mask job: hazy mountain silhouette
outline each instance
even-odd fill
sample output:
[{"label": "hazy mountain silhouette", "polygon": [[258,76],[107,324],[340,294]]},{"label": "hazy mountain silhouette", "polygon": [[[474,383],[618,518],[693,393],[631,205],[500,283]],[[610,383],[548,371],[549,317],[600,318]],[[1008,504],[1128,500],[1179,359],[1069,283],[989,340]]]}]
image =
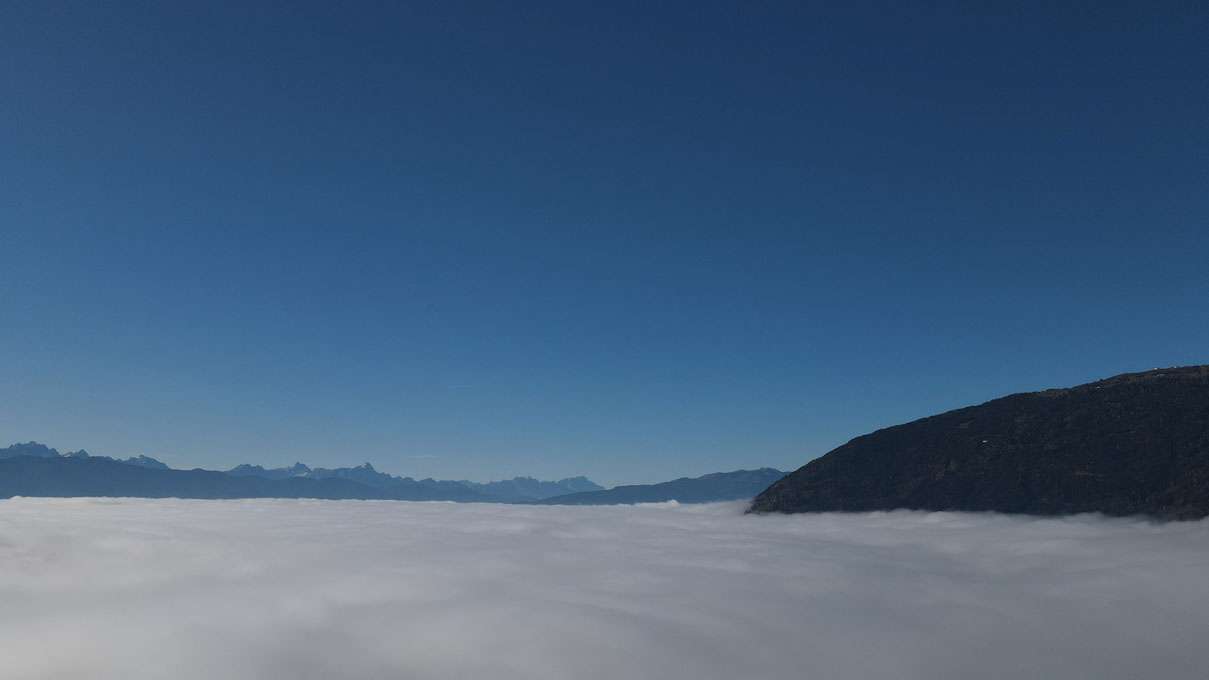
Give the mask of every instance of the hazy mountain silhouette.
[{"label": "hazy mountain silhouette", "polygon": [[796,470],[756,497],[751,508],[756,512],[863,511],[897,508],[1047,514],[1097,512],[1113,515],[1145,514],[1173,518],[1197,518],[1209,515],[1209,365],[1127,374],[1072,388],[1017,394],[874,432],[857,438]]},{"label": "hazy mountain silhouette", "polygon": [[360,466],[337,468],[312,468],[299,461],[291,466],[283,468],[267,468],[257,465],[242,464],[226,472],[230,475],[240,477],[253,477],[271,480],[302,479],[317,480],[342,480],[356,483],[384,493],[389,497],[400,496],[409,498],[423,494],[432,499],[471,501],[485,501],[494,499],[469,488],[459,482],[427,478],[420,480],[409,477],[400,477],[377,471],[368,461]]},{"label": "hazy mountain silhouette", "polygon": [[603,487],[582,476],[578,476],[554,481],[544,481],[529,477],[516,477],[512,479],[485,483],[478,483],[462,480],[460,483],[484,495],[510,502],[541,500],[552,497],[579,492],[603,491]]},{"label": "hazy mountain silhouette", "polygon": [[786,474],[768,467],[755,470],[741,470],[730,472],[714,473],[695,478],[680,478],[672,481],[654,484],[617,486],[611,489],[558,496],[539,501],[543,504],[574,505],[604,505],[675,501],[683,503],[698,503],[750,499]]},{"label": "hazy mountain silhouette", "polygon": [[625,486],[607,490],[583,476],[547,481],[526,477],[483,483],[401,477],[379,472],[370,463],[344,468],[313,468],[300,462],[279,469],[244,463],[226,471],[176,470],[149,456],[135,456],[124,460],[92,455],[83,450],[65,453],[34,441],[0,449],[0,497],[23,496],[107,496],[208,498],[257,498],[262,497],[352,499],[437,500],[476,502],[576,504],[611,504],[676,500],[689,503],[751,498],[785,473],[770,469],[717,473],[693,479],[683,478],[660,484]]},{"label": "hazy mountain silhouette", "polygon": [[259,465],[241,464],[225,472],[237,476],[246,476],[259,477],[267,479],[284,479],[292,477],[305,477],[309,476],[311,469],[300,461],[289,467],[267,469]]},{"label": "hazy mountain silhouette", "polygon": [[105,456],[93,456],[83,449],[76,451],[61,453],[58,450],[37,442],[31,441],[30,442],[14,444],[4,449],[0,449],[0,459],[12,458],[22,456],[45,458],[67,457],[72,458],[96,458],[118,462],[126,464],[158,469],[170,469],[167,465],[156,459],[143,455],[134,456],[126,459],[116,459]]},{"label": "hazy mountain silhouette", "polygon": [[[0,450],[0,459],[11,458],[21,456],[39,457],[48,458],[58,457],[62,455],[59,451],[34,441],[23,443],[17,443]],[[87,457],[87,453],[81,450],[77,452],[72,452],[66,455],[78,456],[82,454]]]},{"label": "hazy mountain silhouette", "polygon": [[600,489],[604,488],[583,477],[569,478],[555,482],[538,480],[530,477],[517,477],[511,480],[482,483],[466,481],[438,480],[427,478],[419,480],[409,477],[399,477],[376,471],[369,462],[356,467],[334,468],[312,468],[300,462],[288,467],[267,469],[257,465],[242,464],[226,472],[236,476],[251,476],[269,479],[303,478],[314,479],[344,479],[354,481],[374,488],[387,490],[412,488],[418,486],[448,495],[452,499],[461,499],[469,489],[477,499],[510,502],[539,499],[575,491]]},{"label": "hazy mountain silhouette", "polygon": [[139,455],[118,461],[127,464],[163,470],[167,470],[171,468],[159,460],[143,455]]},{"label": "hazy mountain silhouette", "polygon": [[160,469],[122,462],[102,457],[36,456],[19,456],[0,459],[0,498],[15,496],[81,496],[166,497],[215,499],[220,498],[295,498],[483,501],[488,499],[458,484],[454,490],[430,488],[418,483],[397,485],[389,489],[377,488],[351,480],[336,477],[317,479],[302,477],[279,479],[233,475],[217,471]]}]

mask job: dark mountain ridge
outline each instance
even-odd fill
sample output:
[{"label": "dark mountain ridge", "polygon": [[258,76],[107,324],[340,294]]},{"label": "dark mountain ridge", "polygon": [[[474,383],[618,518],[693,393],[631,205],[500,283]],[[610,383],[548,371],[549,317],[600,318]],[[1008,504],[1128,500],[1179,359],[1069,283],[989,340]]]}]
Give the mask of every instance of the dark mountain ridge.
[{"label": "dark mountain ridge", "polygon": [[1047,515],[1095,512],[1118,516],[1139,514],[1167,518],[1197,518],[1209,516],[1209,366],[1192,366],[1126,374],[1076,387],[1016,394],[862,435],[809,463],[769,487],[752,502],[752,512],[860,511],[902,509],[1005,512]]}]

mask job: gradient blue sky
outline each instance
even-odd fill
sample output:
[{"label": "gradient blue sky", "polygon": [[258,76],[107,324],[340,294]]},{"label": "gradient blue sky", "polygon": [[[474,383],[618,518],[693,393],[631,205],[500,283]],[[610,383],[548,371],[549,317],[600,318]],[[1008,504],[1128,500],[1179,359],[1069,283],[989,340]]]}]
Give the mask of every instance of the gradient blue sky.
[{"label": "gradient blue sky", "polygon": [[973,12],[966,3],[554,3],[515,8],[502,3],[230,3],[28,3],[0,8],[0,443],[32,439],[107,455],[151,454],[177,466],[373,463],[391,473],[468,479],[585,474],[604,483],[638,482],[762,465],[791,469],[862,432],[1016,391],[1072,384],[1135,369],[1209,362],[1209,14],[1204,3],[1010,3]]}]

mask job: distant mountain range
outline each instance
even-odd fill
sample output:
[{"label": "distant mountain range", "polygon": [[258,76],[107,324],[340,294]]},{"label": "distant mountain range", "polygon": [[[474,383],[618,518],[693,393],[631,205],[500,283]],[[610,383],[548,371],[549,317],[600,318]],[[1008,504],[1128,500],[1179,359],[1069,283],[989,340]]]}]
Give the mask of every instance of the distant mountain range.
[{"label": "distant mountain range", "polygon": [[23,456],[42,458],[51,458],[64,457],[81,459],[86,458],[92,458],[106,460],[155,469],[168,470],[169,466],[153,458],[144,455],[140,455],[123,459],[116,459],[104,456],[93,456],[83,449],[76,451],[61,453],[58,450],[36,442],[32,442],[14,444],[4,449],[0,449],[0,459],[13,458]]},{"label": "distant mountain range", "polygon": [[449,494],[452,501],[463,498],[467,489],[484,500],[511,502],[531,501],[574,492],[599,490],[604,488],[582,476],[553,481],[543,481],[528,477],[517,477],[513,479],[484,483],[427,479],[418,480],[408,477],[399,477],[376,471],[369,462],[359,466],[348,468],[312,468],[302,463],[296,463],[291,467],[267,469],[257,465],[242,464],[227,471],[228,475],[276,480],[299,478],[319,480],[328,479],[340,479],[349,480],[375,488],[388,491],[421,487],[440,493]]},{"label": "distant mountain range", "polygon": [[42,457],[20,456],[0,459],[0,498],[18,496],[74,497],[78,496],[218,499],[223,498],[297,498],[484,501],[488,499],[464,487],[458,492],[433,490],[417,483],[389,490],[375,488],[351,480],[335,478],[323,479],[298,478],[276,479],[231,475],[221,471],[160,469],[125,463],[102,457]]},{"label": "distant mountain range", "polygon": [[460,482],[469,488],[490,497],[504,499],[512,502],[535,501],[572,493],[600,491],[603,487],[583,476],[577,476],[552,482],[539,480],[531,477],[516,477],[512,479],[485,483],[477,483],[464,480]]},{"label": "distant mountain range", "polygon": [[682,478],[657,484],[620,486],[605,490],[590,491],[552,497],[539,501],[543,504],[572,505],[605,505],[676,501],[683,503],[698,503],[750,499],[787,474],[771,467],[752,470],[741,470],[730,472],[714,473],[695,478]]},{"label": "distant mountain range", "polygon": [[369,463],[349,468],[312,468],[303,464],[271,469],[245,464],[227,471],[175,470],[153,458],[141,455],[121,460],[80,451],[64,453],[33,441],[0,449],[0,496],[137,496],[141,497],[378,499],[590,505],[675,501],[693,503],[753,498],[752,512],[814,512],[907,509],[1022,513],[1048,515],[1091,512],[1171,518],[1209,517],[1209,365],[1127,374],[1073,388],[1016,394],[860,436],[789,474],[769,468],[718,473],[655,484],[603,488],[582,476],[547,482],[526,477],[486,483],[399,477],[376,471]]},{"label": "distant mountain range", "polygon": [[751,506],[754,512],[803,512],[907,509],[1022,513],[1048,515],[1095,512],[1111,515],[1147,515],[1169,518],[1199,518],[1209,516],[1209,366],[1191,366],[1127,374],[1075,387],[1012,395],[860,436],[793,472],[761,493]]},{"label": "distant mountain range", "polygon": [[122,459],[91,455],[82,450],[64,453],[34,441],[0,449],[0,498],[16,496],[106,496],[205,498],[284,498],[434,500],[476,502],[583,504],[611,504],[675,500],[688,503],[750,498],[785,473],[769,469],[723,473],[650,485],[623,486],[607,490],[581,475],[552,482],[523,477],[485,483],[400,477],[377,471],[371,464],[342,468],[313,468],[302,463],[278,469],[246,464],[224,471],[172,469],[158,460],[143,455]]}]

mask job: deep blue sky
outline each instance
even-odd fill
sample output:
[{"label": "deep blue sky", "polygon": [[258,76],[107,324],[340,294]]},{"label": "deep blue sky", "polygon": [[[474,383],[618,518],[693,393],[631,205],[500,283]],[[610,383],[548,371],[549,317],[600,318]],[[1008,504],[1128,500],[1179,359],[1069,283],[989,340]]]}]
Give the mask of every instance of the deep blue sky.
[{"label": "deep blue sky", "polygon": [[204,3],[5,3],[0,20],[0,444],[28,439],[115,456],[146,452],[177,466],[225,467],[241,462],[375,465],[392,473],[473,479],[584,474],[609,484],[766,465],[790,469],[868,430],[1008,393],[1073,383],[1156,366],[1209,362],[1209,11],[1203,3],[1008,3],[989,11],[930,3],[693,3],[506,4],[291,3],[201,8]]}]

